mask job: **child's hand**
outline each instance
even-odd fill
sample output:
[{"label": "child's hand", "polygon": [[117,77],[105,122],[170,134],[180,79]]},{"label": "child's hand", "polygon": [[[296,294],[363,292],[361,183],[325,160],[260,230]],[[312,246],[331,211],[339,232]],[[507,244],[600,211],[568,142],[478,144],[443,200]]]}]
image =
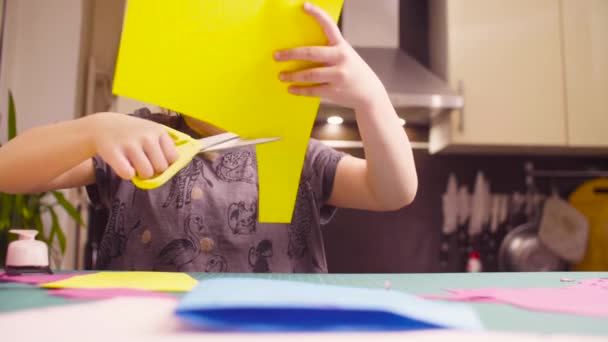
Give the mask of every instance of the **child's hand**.
[{"label": "child's hand", "polygon": [[321,25],[328,40],[328,46],[312,46],[295,48],[276,52],[274,57],[278,61],[309,61],[323,64],[323,66],[295,72],[287,72],[281,73],[280,78],[283,82],[314,83],[319,85],[307,86],[298,86],[294,85],[289,87],[290,93],[297,95],[310,96],[326,98],[336,104],[356,109],[366,110],[371,104],[373,99],[386,98],[386,91],[377,76],[342,36],[337,26],[329,15],[325,11],[310,3],[305,3],[304,9],[310,15]]},{"label": "child's hand", "polygon": [[136,174],[142,178],[149,178],[167,169],[170,164],[177,160],[178,154],[172,139],[160,124],[122,114],[112,113],[100,113],[93,116],[95,130],[92,134],[96,152],[122,179],[131,180]]}]

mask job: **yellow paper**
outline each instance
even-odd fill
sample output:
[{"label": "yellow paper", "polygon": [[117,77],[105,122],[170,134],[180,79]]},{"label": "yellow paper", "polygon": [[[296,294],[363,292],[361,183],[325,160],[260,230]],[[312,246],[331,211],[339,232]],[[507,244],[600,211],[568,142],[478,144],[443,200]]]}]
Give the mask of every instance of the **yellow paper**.
[{"label": "yellow paper", "polygon": [[39,286],[45,288],[67,288],[90,289],[122,288],[170,292],[187,292],[197,285],[198,281],[186,274],[181,273],[161,272],[100,272],[95,274],[76,276],[59,281],[41,284]]},{"label": "yellow paper", "polygon": [[[259,175],[259,222],[291,222],[300,176],[309,137],[320,100],[316,98],[294,96],[287,92],[288,85],[279,81],[279,71],[300,69],[309,65],[302,62],[277,63],[272,57],[276,50],[311,45],[325,45],[327,41],[319,24],[303,10],[303,0],[219,0],[209,1],[129,0],[119,54],[114,84],[114,93],[158,105],[208,122],[246,138],[281,137],[281,141],[257,146],[257,154]],[[312,2],[323,8],[337,21],[343,0],[317,0]]]}]

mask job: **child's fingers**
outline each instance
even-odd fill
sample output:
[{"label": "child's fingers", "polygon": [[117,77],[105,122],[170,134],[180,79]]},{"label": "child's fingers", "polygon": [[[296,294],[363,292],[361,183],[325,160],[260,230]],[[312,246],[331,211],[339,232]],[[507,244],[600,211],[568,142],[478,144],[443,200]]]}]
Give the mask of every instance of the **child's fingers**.
[{"label": "child's fingers", "polygon": [[301,71],[293,72],[285,72],[280,74],[281,81],[286,82],[292,82],[315,83],[330,83],[338,80],[342,77],[340,73],[337,68],[323,67],[321,68],[314,68]]},{"label": "child's fingers", "polygon": [[129,160],[134,167],[139,177],[145,179],[151,178],[154,174],[154,170],[152,165],[148,158],[141,147],[131,147],[126,150],[126,153]]},{"label": "child's fingers", "polygon": [[113,169],[116,174],[121,178],[127,180],[131,180],[135,175],[135,170],[125,155],[119,151],[114,152],[110,158],[107,162]]},{"label": "child's fingers", "polygon": [[323,97],[328,94],[331,89],[330,85],[324,84],[323,85],[311,86],[290,86],[288,91],[292,94],[300,96]]},{"label": "child's fingers", "polygon": [[322,9],[312,3],[306,2],[304,5],[304,10],[316,20],[320,24],[323,29],[325,35],[328,40],[329,45],[336,45],[342,40],[342,36],[338,27],[334,21],[328,13]]},{"label": "child's fingers", "polygon": [[156,174],[161,173],[167,169],[169,164],[165,157],[164,153],[160,145],[160,139],[146,139],[143,144],[144,151],[150,162],[151,163]]},{"label": "child's fingers", "polygon": [[318,63],[333,64],[339,63],[342,59],[344,57],[340,49],[335,47],[319,46],[307,46],[305,47],[301,47],[278,51],[275,54],[275,60],[280,61],[309,61]]},{"label": "child's fingers", "polygon": [[177,160],[179,156],[176,148],[172,138],[167,134],[163,134],[160,138],[160,146],[168,163],[171,164],[175,162]]}]

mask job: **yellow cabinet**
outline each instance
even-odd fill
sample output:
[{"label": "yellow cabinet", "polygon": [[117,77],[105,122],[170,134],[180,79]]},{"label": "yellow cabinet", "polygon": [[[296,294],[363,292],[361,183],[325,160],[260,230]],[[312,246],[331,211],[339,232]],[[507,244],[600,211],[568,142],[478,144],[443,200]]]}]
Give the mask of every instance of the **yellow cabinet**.
[{"label": "yellow cabinet", "polygon": [[432,0],[430,11],[431,63],[433,71],[449,82],[452,87],[461,89],[465,102],[463,110],[436,117],[432,123],[430,135],[430,152],[502,148],[527,147],[525,148],[565,146],[567,141],[566,106],[564,99],[564,77],[562,52],[560,0]]},{"label": "yellow cabinet", "polygon": [[563,36],[566,94],[568,138],[568,145],[575,147],[608,147],[608,0],[561,0],[563,17]]}]

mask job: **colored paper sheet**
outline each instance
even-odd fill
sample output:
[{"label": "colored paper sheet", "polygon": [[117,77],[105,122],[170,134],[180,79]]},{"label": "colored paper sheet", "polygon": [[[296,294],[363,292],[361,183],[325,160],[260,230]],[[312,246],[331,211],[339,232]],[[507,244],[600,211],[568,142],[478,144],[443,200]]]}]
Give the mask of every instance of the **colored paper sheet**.
[{"label": "colored paper sheet", "polygon": [[153,298],[116,298],[108,300],[46,307],[0,314],[0,329],[4,341],[75,341],[98,342],[162,342],[239,341],[290,342],[325,341],[338,342],[356,342],[383,341],[394,342],[413,341],[436,342],[455,341],[478,342],[543,342],[547,341],[556,342],[593,342],[606,341],[604,336],[590,336],[527,334],[511,332],[496,332],[441,329],[417,331],[361,333],[356,332],[322,333],[242,333],[221,333],[187,329],[173,313],[176,305],[176,301]]},{"label": "colored paper sheet", "polygon": [[63,341],[112,342],[127,341],[131,342],[144,341],[177,341],[179,333],[171,334],[178,323],[173,317],[172,312],[176,305],[176,301],[172,299],[150,298],[130,298],[125,297],[91,302],[73,303],[69,305],[50,306],[13,312],[0,315],[0,326],[3,341]]},{"label": "colored paper sheet", "polygon": [[[303,11],[304,0],[285,0],[209,1],[129,0],[119,52],[113,92],[117,94],[155,104],[213,124],[247,138],[282,137],[280,141],[257,146],[259,189],[259,221],[283,223],[291,222],[302,167],[309,137],[320,101],[316,98],[294,96],[288,93],[286,84],[280,82],[278,76],[281,71],[296,70],[309,66],[304,62],[277,63],[273,58],[274,52],[281,49],[310,45],[325,45],[327,41],[318,23]],[[324,9],[337,21],[343,0],[317,0],[311,1]]]},{"label": "colored paper sheet", "polygon": [[0,282],[13,282],[25,284],[36,285],[43,283],[58,281],[71,278],[79,274],[74,273],[72,274],[28,274],[17,276],[12,276],[5,273],[0,273]]},{"label": "colored paper sheet", "polygon": [[59,281],[41,284],[40,286],[46,288],[101,289],[119,288],[128,289],[134,289],[155,291],[178,292],[186,292],[191,290],[198,282],[190,276],[182,273],[162,272],[100,272],[95,274],[78,276]]},{"label": "colored paper sheet", "polygon": [[579,284],[563,288],[503,288],[465,289],[450,289],[451,294],[443,296],[424,296],[428,299],[442,299],[454,301],[508,304],[529,310],[597,317],[608,317],[608,279],[588,279]]},{"label": "colored paper sheet", "polygon": [[261,331],[369,331],[385,330],[389,331],[446,328],[481,329],[481,324],[475,312],[467,306],[437,305],[444,304],[425,300],[396,291],[380,289],[371,289],[324,285],[287,281],[233,278],[203,280],[195,289],[182,298],[177,309],[177,315],[195,327],[214,330]]},{"label": "colored paper sheet", "polygon": [[63,288],[59,289],[50,289],[48,292],[49,295],[72,299],[93,300],[109,299],[119,297],[138,297],[155,298],[176,299],[178,298],[174,295],[162,292],[148,291],[148,290],[112,288],[108,289],[82,289]]}]

